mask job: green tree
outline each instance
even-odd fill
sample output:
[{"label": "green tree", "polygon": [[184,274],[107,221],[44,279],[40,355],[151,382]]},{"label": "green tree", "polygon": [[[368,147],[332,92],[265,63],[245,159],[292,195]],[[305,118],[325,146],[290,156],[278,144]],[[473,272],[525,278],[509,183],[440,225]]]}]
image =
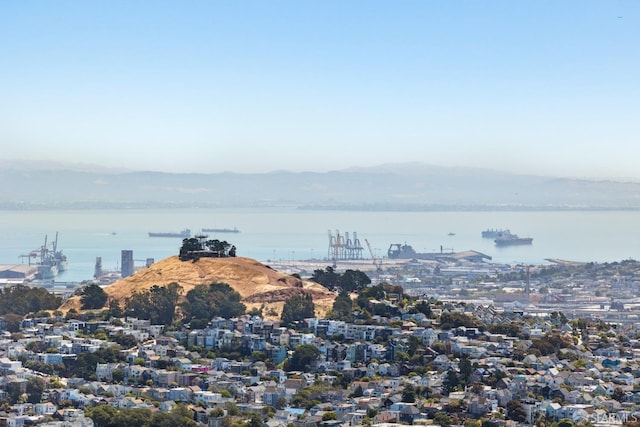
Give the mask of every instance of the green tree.
[{"label": "green tree", "polygon": [[509,419],[519,422],[523,422],[527,420],[526,419],[527,414],[526,410],[522,404],[519,400],[514,399],[508,402],[506,406],[507,411],[507,415]]},{"label": "green tree", "polygon": [[246,307],[241,301],[241,295],[230,286],[224,283],[212,283],[209,285],[197,285],[186,294],[186,300],[182,305],[186,321],[190,321],[194,319],[199,319],[208,321],[213,317],[219,316],[225,318],[235,317],[245,313]]},{"label": "green tree", "polygon": [[24,366],[29,369],[43,373],[49,375],[53,375],[55,372],[54,365],[36,360],[29,360],[25,362]]},{"label": "green tree", "polygon": [[460,380],[458,375],[456,371],[452,370],[448,370],[444,381],[444,385],[447,392],[451,392],[455,390],[458,385],[460,384]]},{"label": "green tree", "polygon": [[420,301],[415,304],[414,309],[419,313],[424,313],[427,318],[431,318],[432,314],[431,309],[431,307],[429,303],[425,301]]},{"label": "green tree", "polygon": [[339,276],[334,270],[332,266],[327,266],[325,270],[319,269],[315,269],[311,277],[311,280],[322,285],[331,290],[334,290],[338,284]]},{"label": "green tree", "polygon": [[125,375],[124,370],[120,368],[117,368],[112,371],[112,381],[115,383],[119,383],[124,381],[124,377]]},{"label": "green tree", "polygon": [[358,385],[353,391],[350,397],[356,397],[354,398],[361,397],[364,395],[364,391],[361,385]]},{"label": "green tree", "polygon": [[6,330],[13,333],[19,332],[21,328],[21,323],[23,319],[23,315],[12,313],[8,313],[3,316],[4,321]]},{"label": "green tree", "polygon": [[189,416],[182,415],[176,414],[175,409],[171,413],[161,412],[155,413],[151,418],[151,422],[147,425],[150,427],[176,427],[187,426],[189,427],[198,425],[196,421]]},{"label": "green tree", "polygon": [[223,409],[219,407],[215,407],[209,414],[209,418],[219,418],[224,416],[225,414],[224,409]]},{"label": "green tree", "polygon": [[349,292],[344,290],[339,293],[334,301],[331,312],[329,318],[333,319],[338,320],[348,321],[352,319],[353,302],[350,296]]},{"label": "green tree", "polygon": [[6,386],[6,390],[8,399],[11,404],[15,404],[18,403],[21,398],[22,392],[22,390],[20,384],[16,382],[9,382]]},{"label": "green tree", "polygon": [[175,282],[165,286],[154,285],[148,290],[143,291],[139,293],[134,292],[132,296],[126,300],[125,307],[125,314],[143,319],[148,319],[153,324],[171,324],[175,316],[175,311],[182,287]]},{"label": "green tree", "polygon": [[617,400],[615,401],[622,402],[625,398],[626,396],[624,390],[620,387],[615,387],[612,394],[612,399]]},{"label": "green tree", "polygon": [[109,307],[109,311],[108,316],[118,318],[122,317],[124,314],[124,312],[118,300],[113,299],[111,300],[110,300],[108,305]]},{"label": "green tree", "polygon": [[109,405],[105,404],[87,408],[85,411],[85,415],[93,420],[95,427],[110,427],[112,426],[118,411],[117,409]]},{"label": "green tree", "polygon": [[336,413],[332,411],[330,411],[324,413],[321,418],[323,422],[324,421],[337,420],[338,418]]},{"label": "green tree", "polygon": [[563,312],[555,311],[550,314],[550,317],[551,321],[557,324],[561,324],[563,325],[569,322],[567,318]]},{"label": "green tree", "polygon": [[440,320],[440,324],[442,329],[451,329],[462,326],[469,328],[475,328],[481,326],[481,321],[477,317],[463,313],[451,312],[446,312],[441,314]]},{"label": "green tree", "polygon": [[401,401],[403,402],[410,403],[414,403],[416,399],[415,388],[410,384],[409,384],[404,387],[402,394]]},{"label": "green tree", "polygon": [[216,239],[210,240],[205,240],[205,236],[183,239],[183,243],[179,251],[179,257],[182,261],[191,260],[196,261],[200,256],[215,257],[235,257],[237,250],[235,246],[225,241],[221,241]]},{"label": "green tree", "polygon": [[431,348],[439,354],[445,354],[447,353],[447,349],[446,345],[443,342],[439,341],[435,341],[431,346]]},{"label": "green tree", "polygon": [[358,292],[358,295],[356,299],[356,304],[363,309],[367,308],[370,299],[380,300],[384,299],[386,295],[383,283],[378,285],[370,287],[365,288]]},{"label": "green tree", "polygon": [[79,319],[83,316],[74,308],[71,308],[66,314],[65,316],[65,320],[75,319]]},{"label": "green tree", "polygon": [[152,416],[151,410],[144,408],[126,408],[118,411],[112,424],[114,427],[118,426],[137,427],[145,427],[149,426],[149,421]]},{"label": "green tree", "polygon": [[228,255],[229,251],[233,248],[235,254],[235,247],[232,247],[232,245],[225,241],[222,241],[215,239],[211,240],[205,241],[205,245],[208,249],[217,253],[219,257],[224,257]]},{"label": "green tree", "polygon": [[317,347],[309,344],[303,344],[296,347],[291,357],[287,362],[285,367],[287,371],[300,371],[309,372],[311,369],[311,364],[320,356],[321,352]]},{"label": "green tree", "polygon": [[188,257],[190,252],[195,251],[200,251],[204,249],[201,240],[197,238],[193,237],[189,238],[183,239],[183,243],[179,251],[180,260],[181,259]]},{"label": "green tree", "polygon": [[247,427],[262,427],[263,425],[262,419],[257,416],[259,415],[253,414],[248,424],[247,423]]},{"label": "green tree", "polygon": [[126,349],[129,349],[133,347],[137,344],[137,339],[131,334],[124,334],[121,333],[117,334],[112,337],[113,341],[114,341]]},{"label": "green tree", "polygon": [[487,330],[491,333],[500,334],[504,334],[508,336],[515,337],[522,337],[522,325],[515,322],[511,322],[507,324],[495,324],[487,325]]},{"label": "green tree", "polygon": [[287,404],[287,399],[284,397],[281,396],[276,399],[276,409],[281,410],[285,408]]},{"label": "green tree", "polygon": [[27,401],[34,404],[36,403],[40,403],[43,393],[45,389],[45,384],[44,380],[40,377],[36,376],[31,376],[27,381],[27,385],[26,390],[28,397]]},{"label": "green tree", "polygon": [[563,418],[559,420],[557,424],[558,427],[574,427],[575,424],[574,424],[573,420],[567,418]]},{"label": "green tree", "polygon": [[344,273],[339,276],[338,283],[338,287],[345,291],[352,292],[356,292],[370,284],[371,284],[371,280],[364,272],[357,270],[353,270],[347,269]]},{"label": "green tree", "polygon": [[336,273],[333,267],[327,266],[325,270],[319,269],[314,270],[311,280],[321,284],[331,290],[336,290],[337,288],[349,292],[357,291],[364,288],[371,283],[371,279],[363,271],[347,269],[343,274]]},{"label": "green tree", "polygon": [[32,287],[24,285],[16,285],[0,289],[0,315],[4,315],[11,313],[22,315],[29,313],[35,313],[44,310],[51,310],[56,309],[62,304],[62,298],[49,293],[45,288],[39,287]]},{"label": "green tree", "polygon": [[298,294],[300,295],[295,295],[287,299],[284,304],[281,319],[285,325],[302,319],[314,317],[315,313],[315,306],[311,294]]},{"label": "green tree", "polygon": [[442,412],[437,412],[434,417],[433,419],[434,423],[441,426],[442,427],[450,427],[451,425],[451,418],[446,413]]},{"label": "green tree", "polygon": [[120,354],[121,346],[116,345],[105,348],[101,348],[94,352],[86,352],[78,354],[76,361],[68,361],[69,365],[65,365],[67,369],[69,376],[74,376],[83,378],[89,380],[96,380],[95,369],[97,363],[113,363],[121,361]]},{"label": "green tree", "polygon": [[108,296],[104,290],[99,285],[95,284],[91,284],[83,288],[81,292],[81,298],[80,298],[83,309],[96,309],[104,307],[107,301]]},{"label": "green tree", "polygon": [[460,359],[459,364],[459,368],[461,381],[465,384],[467,384],[469,378],[473,370],[470,360],[466,357],[464,357]]}]

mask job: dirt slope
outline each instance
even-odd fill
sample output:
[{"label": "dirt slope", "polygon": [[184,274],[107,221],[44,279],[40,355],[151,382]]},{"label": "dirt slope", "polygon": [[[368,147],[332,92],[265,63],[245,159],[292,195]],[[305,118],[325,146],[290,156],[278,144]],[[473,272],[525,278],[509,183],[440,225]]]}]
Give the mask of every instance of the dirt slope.
[{"label": "dirt slope", "polygon": [[[225,258],[202,258],[196,262],[180,261],[177,255],[160,261],[104,288],[111,299],[116,299],[122,304],[132,293],[146,290],[155,285],[162,286],[175,282],[181,286],[183,295],[197,285],[216,282],[230,284],[241,296],[248,309],[264,306],[266,314],[271,309],[279,314],[286,299],[298,293],[308,293],[312,295],[318,315],[322,315],[330,308],[336,295],[319,284],[302,280],[280,273],[253,259],[241,257]],[[72,297],[64,303],[60,310],[66,311],[72,308],[80,309],[79,297]],[[267,317],[278,317],[273,314]]]}]

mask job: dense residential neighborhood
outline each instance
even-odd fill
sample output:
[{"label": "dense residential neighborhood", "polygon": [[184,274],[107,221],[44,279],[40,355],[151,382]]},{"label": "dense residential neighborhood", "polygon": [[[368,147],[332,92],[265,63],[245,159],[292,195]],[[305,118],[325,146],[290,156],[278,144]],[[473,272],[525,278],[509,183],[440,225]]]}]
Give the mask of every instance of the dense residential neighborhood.
[{"label": "dense residential neighborhood", "polygon": [[112,310],[42,312],[21,319],[17,328],[9,325],[7,315],[0,323],[0,426],[44,425],[49,426],[173,425],[308,427],[408,424],[491,426],[525,424],[571,426],[634,424],[640,416],[639,362],[640,336],[634,310],[640,267],[633,260],[615,264],[526,269],[521,266],[479,277],[470,275],[442,277],[431,284],[421,279],[421,293],[383,282],[354,290],[345,301],[339,296],[326,317],[305,316],[284,321],[257,310],[228,318],[217,316],[196,328],[197,322],[159,324]]}]

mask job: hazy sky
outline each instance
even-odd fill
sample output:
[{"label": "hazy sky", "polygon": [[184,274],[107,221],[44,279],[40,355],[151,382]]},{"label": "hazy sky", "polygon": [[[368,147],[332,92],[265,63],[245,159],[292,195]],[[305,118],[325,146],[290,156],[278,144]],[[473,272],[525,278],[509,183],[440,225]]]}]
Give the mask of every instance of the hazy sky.
[{"label": "hazy sky", "polygon": [[282,169],[320,171],[393,162],[417,161],[446,166],[475,166],[545,175],[640,178],[640,2],[633,0],[551,1],[299,1],[46,1],[0,1],[0,158],[78,162],[137,169],[179,172],[262,172]]}]

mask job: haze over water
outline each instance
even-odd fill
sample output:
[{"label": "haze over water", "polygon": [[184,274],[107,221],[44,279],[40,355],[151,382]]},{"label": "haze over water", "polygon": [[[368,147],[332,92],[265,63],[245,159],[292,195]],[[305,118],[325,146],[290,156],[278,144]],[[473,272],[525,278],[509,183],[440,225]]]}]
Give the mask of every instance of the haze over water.
[{"label": "haze over water", "polygon": [[[189,227],[193,234],[204,228],[238,228],[241,233],[208,236],[236,245],[239,255],[263,261],[276,260],[293,262],[312,258],[323,259],[328,257],[328,230],[335,234],[338,229],[341,235],[356,232],[363,247],[363,258],[371,258],[364,239],[369,241],[377,258],[384,258],[391,243],[408,243],[418,252],[454,251],[476,250],[492,257],[491,262],[513,264],[543,264],[548,257],[576,261],[613,262],[631,258],[640,260],[640,211],[452,212],[365,212],[313,211],[276,208],[270,209],[228,209],[148,210],[0,211],[0,264],[17,264],[28,261],[18,256],[41,247],[46,234],[50,243],[59,231],[59,247],[68,258],[69,270],[57,277],[57,281],[80,281],[92,278],[96,256],[102,257],[103,269],[119,269],[120,250],[133,249],[136,265],[142,265],[148,257],[157,261],[177,254],[182,240],[178,238],[149,238],[148,231],[176,232]],[[534,239],[531,246],[496,247],[491,239],[481,239],[481,231],[488,228],[508,228],[513,233]]]}]

